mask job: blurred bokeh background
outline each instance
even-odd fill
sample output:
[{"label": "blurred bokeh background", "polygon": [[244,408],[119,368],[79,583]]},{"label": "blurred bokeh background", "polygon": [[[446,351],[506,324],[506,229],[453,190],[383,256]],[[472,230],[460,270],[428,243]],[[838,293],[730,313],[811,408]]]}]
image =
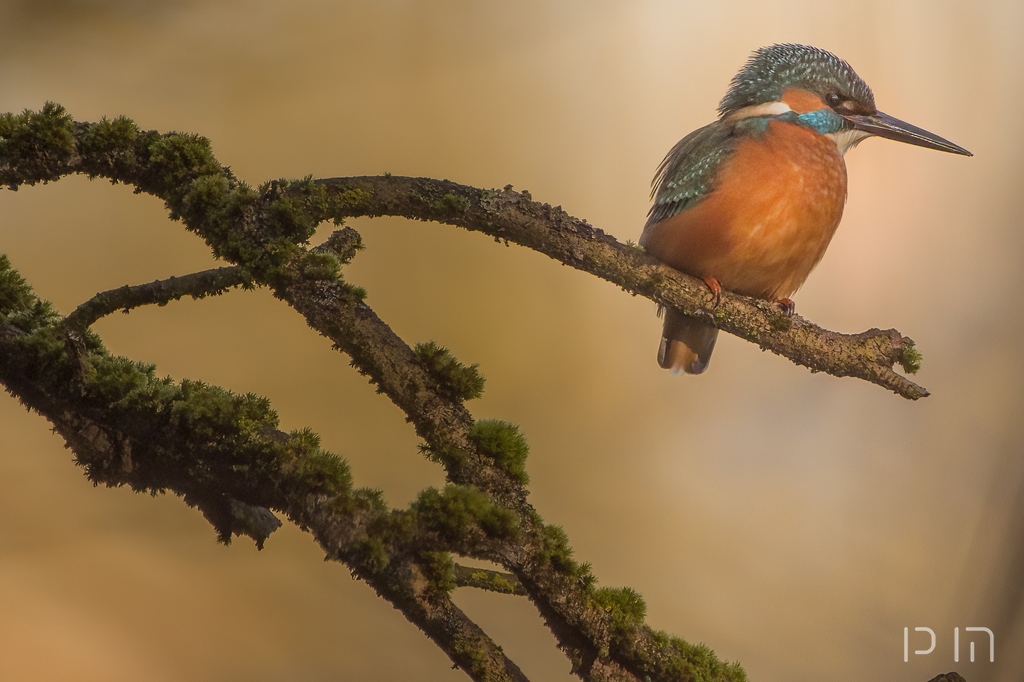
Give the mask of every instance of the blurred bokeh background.
[{"label": "blurred bokeh background", "polygon": [[[710,121],[729,80],[754,48],[779,41],[812,43],[845,57],[873,88],[881,109],[968,147],[972,160],[875,139],[850,153],[847,215],[825,259],[796,298],[801,315],[841,332],[894,326],[917,341],[926,361],[918,378],[934,395],[914,404],[860,381],[815,375],[732,337],[722,337],[709,373],[697,378],[669,377],[654,362],[660,327],[653,304],[537,254],[448,227],[390,219],[352,221],[368,245],[350,268],[350,279],[368,288],[370,304],[409,342],[434,339],[481,368],[489,383],[473,413],[518,422],[531,442],[532,500],[547,521],[564,526],[581,560],[591,561],[602,584],[633,586],[647,598],[650,623],[742,662],[753,680],[924,680],[955,668],[971,682],[1017,682],[1024,677],[1024,364],[1024,233],[1020,209],[1024,175],[1024,5],[1017,0],[812,2],[570,1],[521,3],[291,0],[0,0],[0,111],[17,111],[57,100],[80,121],[125,114],[144,127],[209,136],[220,159],[251,184],[278,177],[398,174],[446,178],[476,186],[522,188],[623,239],[637,239],[645,219],[650,179],[663,155],[681,135]],[[458,680],[464,677],[410,624],[292,526],[277,532],[261,553],[244,540],[224,549],[200,515],[175,499],[91,487],[45,421],[5,394],[0,397],[0,680]],[[287,429],[309,426],[351,464],[358,484],[380,487],[395,506],[444,479],[421,455],[404,418],[291,310],[258,290],[104,318],[96,327],[114,353],[157,363],[160,372],[269,396]],[[159,200],[74,176],[51,185],[0,192],[0,248],[43,296],[66,312],[96,291],[210,267],[213,260],[200,240],[169,221]],[[568,664],[526,600],[460,591],[455,598],[535,680],[569,680]],[[983,634],[971,665],[963,627],[986,626],[996,633],[996,664],[989,663]],[[903,628],[914,650],[927,647],[926,626],[938,635],[935,652],[903,661]],[[953,663],[953,628],[961,628],[961,661]]]}]

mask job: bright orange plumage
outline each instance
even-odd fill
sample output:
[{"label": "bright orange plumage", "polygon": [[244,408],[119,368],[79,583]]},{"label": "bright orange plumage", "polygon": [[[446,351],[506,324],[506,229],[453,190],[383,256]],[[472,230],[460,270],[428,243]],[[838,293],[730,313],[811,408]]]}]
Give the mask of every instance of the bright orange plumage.
[{"label": "bright orange plumage", "polygon": [[726,290],[771,300],[790,296],[798,289],[823,255],[841,219],[846,195],[846,167],[834,141],[795,124],[773,121],[762,136],[742,139],[717,173],[715,191],[699,204],[655,224],[646,230],[641,241],[649,253],[672,267],[695,276],[715,278]]}]

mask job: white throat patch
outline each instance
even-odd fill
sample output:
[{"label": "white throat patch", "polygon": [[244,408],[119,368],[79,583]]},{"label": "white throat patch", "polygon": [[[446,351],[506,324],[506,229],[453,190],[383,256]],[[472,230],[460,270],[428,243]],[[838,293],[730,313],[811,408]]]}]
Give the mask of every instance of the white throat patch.
[{"label": "white throat patch", "polygon": [[847,129],[832,133],[826,135],[835,142],[840,153],[844,155],[849,150],[856,146],[860,142],[872,134],[865,131],[853,129]]}]

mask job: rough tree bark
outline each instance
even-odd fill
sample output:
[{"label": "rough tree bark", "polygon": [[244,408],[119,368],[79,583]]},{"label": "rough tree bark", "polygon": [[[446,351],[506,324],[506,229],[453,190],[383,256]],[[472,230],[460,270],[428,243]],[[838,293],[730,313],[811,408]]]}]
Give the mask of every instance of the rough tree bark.
[{"label": "rough tree bark", "polygon": [[[473,680],[524,680],[521,670],[449,599],[452,589],[472,587],[528,597],[541,613],[577,675],[584,680],[740,681],[747,678],[739,664],[722,662],[709,650],[647,627],[643,600],[631,589],[598,588],[587,564],[576,561],[563,530],[545,523],[527,499],[526,443],[516,427],[503,421],[475,421],[463,403],[481,394],[484,379],[433,342],[410,348],[363,302],[364,292],[344,281],[341,271],[362,246],[352,228],[338,229],[321,247],[307,248],[318,224],[351,216],[396,215],[457,225],[527,246],[659,303],[701,318],[815,371],[865,379],[913,400],[928,393],[891,369],[898,363],[911,372],[921,361],[911,341],[892,329],[845,336],[783,314],[772,304],[727,294],[712,308],[703,283],[661,266],[647,255],[556,209],[510,189],[482,190],[440,180],[382,177],[270,182],[254,190],[216,161],[205,138],[141,130],[125,118],[89,123],[75,122],[57,105],[47,104],[40,112],[0,115],[0,181],[10,189],[80,173],[126,184],[164,200],[172,218],[181,220],[231,266],[97,294],[64,317],[38,298],[5,257],[0,257],[0,382],[25,405],[48,418],[93,482],[151,492],[171,491],[202,512],[226,544],[234,534],[251,536],[259,546],[280,524],[276,511],[312,534],[330,559],[342,562],[419,627]],[[408,509],[389,509],[376,491],[355,487],[345,461],[321,449],[317,435],[306,429],[283,434],[268,401],[196,382],[158,379],[153,367],[109,354],[89,325],[106,314],[143,305],[217,294],[235,286],[264,286],[297,310],[405,413],[423,442],[424,453],[445,468],[448,483],[443,490],[426,489]],[[468,569],[455,563],[452,554],[495,562],[508,572]],[[963,680],[951,673],[934,680]]]}]

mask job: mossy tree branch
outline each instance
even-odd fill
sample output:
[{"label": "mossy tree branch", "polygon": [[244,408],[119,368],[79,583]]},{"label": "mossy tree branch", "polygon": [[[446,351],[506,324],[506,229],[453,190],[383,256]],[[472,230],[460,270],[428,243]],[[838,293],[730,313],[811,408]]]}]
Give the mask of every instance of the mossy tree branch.
[{"label": "mossy tree branch", "polygon": [[[738,665],[721,663],[709,650],[652,630],[643,623],[645,604],[632,589],[596,588],[588,565],[576,563],[564,532],[544,522],[526,499],[526,442],[514,425],[473,419],[462,401],[480,394],[482,378],[434,343],[410,348],[363,301],[364,291],[345,282],[340,270],[360,246],[354,230],[339,230],[318,250],[305,247],[320,221],[354,215],[390,214],[443,220],[523,243],[667,304],[753,338],[818,370],[811,340],[827,333],[799,320],[779,321],[769,306],[730,296],[714,311],[702,307],[700,286],[560,212],[509,190],[488,193],[437,181],[390,178],[268,183],[254,191],[218,163],[202,137],[142,131],[125,118],[86,124],[73,121],[59,106],[49,104],[40,112],[0,116],[0,182],[13,188],[74,173],[107,178],[163,198],[171,215],[205,240],[216,255],[244,269],[246,280],[269,288],[351,358],[352,364],[403,410],[421,438],[426,455],[444,465],[450,485],[443,491],[426,490],[408,510],[388,510],[375,492],[352,488],[345,463],[321,449],[310,431],[281,434],[266,402],[253,396],[237,397],[199,383],[156,380],[152,369],[107,355],[95,334],[85,332],[71,350],[63,337],[67,323],[34,297],[12,270],[0,277],[0,381],[23,402],[51,419],[94,481],[146,490],[172,490],[203,510],[225,540],[237,531],[262,536],[238,520],[255,508],[277,509],[314,535],[331,557],[342,560],[422,629],[473,679],[523,679],[517,668],[447,598],[458,582],[449,552],[496,562],[510,572],[540,611],[579,676],[586,680],[697,680],[738,682],[746,677]],[[836,341],[827,364],[841,374],[862,366],[867,348],[890,367],[910,346],[896,333],[867,333],[860,346],[847,340]],[[913,389],[865,369],[866,377],[912,398]]]},{"label": "mossy tree branch", "polygon": [[704,282],[664,266],[637,247],[628,245],[556,207],[534,201],[528,192],[478,189],[444,180],[390,176],[319,179],[317,184],[326,188],[334,217],[396,216],[455,225],[536,250],[570,266],[607,280],[630,292],[698,318],[816,372],[860,378],[879,385],[912,400],[929,395],[925,389],[892,370],[895,364],[912,373],[919,369],[921,357],[912,340],[893,330],[872,329],[858,334],[843,334],[823,329],[797,315],[788,316],[774,303],[725,292],[716,306]]},{"label": "mossy tree branch", "polygon": [[526,680],[520,671],[448,597],[454,582],[449,551],[488,559],[496,554],[495,540],[515,535],[514,517],[473,487],[450,485],[442,491],[428,489],[406,510],[388,509],[377,490],[353,487],[348,464],[320,447],[318,435],[308,430],[283,433],[267,400],[252,395],[238,396],[219,388],[188,380],[178,383],[156,376],[153,367],[110,355],[93,332],[84,331],[82,353],[68,352],[65,321],[35,295],[5,257],[0,255],[0,380],[8,391],[49,420],[65,440],[92,482],[147,492],[171,491],[202,512],[226,544],[233,535],[251,535],[259,546],[281,524],[268,509],[275,509],[312,534],[331,559],[341,561],[428,634],[473,679]]}]

